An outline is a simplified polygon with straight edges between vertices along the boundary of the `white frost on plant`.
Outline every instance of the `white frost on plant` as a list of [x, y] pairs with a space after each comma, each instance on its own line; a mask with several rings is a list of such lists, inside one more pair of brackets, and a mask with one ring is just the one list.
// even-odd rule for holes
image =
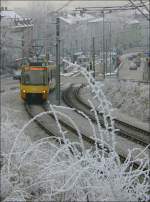
[[122, 81], [112, 80], [108, 79], [110, 80], [105, 80], [104, 84], [103, 89], [107, 97], [112, 103], [113, 107], [117, 108], [121, 113], [124, 113], [136, 118], [144, 122], [149, 122], [150, 118], [149, 99], [149, 84], [145, 84], [133, 82], [127, 81], [129, 82]]
[[[6, 151], [7, 146], [2, 150], [3, 163], [1, 169], [1, 173], [3, 177], [2, 192], [1, 196], [3, 201], [25, 201], [29, 200], [34, 201], [148, 201], [149, 197], [148, 193], [149, 189], [149, 159], [146, 151], [150, 148], [146, 147], [144, 151], [136, 148], [128, 152], [128, 155], [124, 163], [121, 163], [119, 156], [115, 150], [115, 132], [113, 120], [111, 113], [111, 105], [106, 98], [101, 88], [101, 84], [94, 81], [93, 76], [84, 69], [81, 69], [81, 73], [86, 77], [89, 84], [95, 97], [99, 102], [99, 113], [103, 113], [104, 119], [105, 129], [102, 128], [99, 122], [97, 113], [93, 104], [91, 101], [89, 101], [96, 118], [98, 127], [98, 134], [94, 129], [92, 123], [89, 118], [84, 115], [87, 119], [89, 124], [92, 128], [93, 134], [90, 135], [95, 139], [95, 143], [91, 149], [86, 149], [80, 130], [76, 123], [76, 121], [60, 110], [67, 110], [67, 108], [62, 106], [55, 106], [51, 105], [51, 111], [41, 113], [32, 119], [18, 131], [11, 123], [7, 111], [4, 121], [2, 118], [3, 136], [4, 142], [8, 141], [8, 135], [14, 135], [9, 144], [8, 154]], [[49, 137], [41, 139], [33, 143], [26, 141], [25, 130], [37, 118], [45, 115], [46, 114], [53, 114], [56, 120], [57, 125], [57, 129], [60, 133], [60, 137]], [[64, 131], [59, 119], [62, 117], [67, 119], [69, 123], [75, 127], [80, 141], [73, 142], [68, 138], [66, 138], [67, 129]], [[105, 144], [103, 140], [103, 135], [107, 135], [110, 137], [110, 145], [108, 145], [110, 152], [106, 153], [104, 148]], [[138, 163], [139, 166], [135, 169], [133, 169], [133, 163]], [[96, 145], [101, 145], [102, 150]], [[132, 154], [136, 151], [136, 156]]]

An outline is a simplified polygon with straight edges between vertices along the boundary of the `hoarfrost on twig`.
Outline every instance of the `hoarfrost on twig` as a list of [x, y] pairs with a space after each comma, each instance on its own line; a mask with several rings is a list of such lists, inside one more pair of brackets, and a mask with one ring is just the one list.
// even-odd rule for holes
[[[98, 131], [97, 134], [92, 122], [86, 115], [84, 115], [92, 129], [93, 134], [91, 134], [96, 143], [93, 146], [96, 150], [86, 149], [82, 135], [75, 120], [71, 119], [65, 112], [65, 110], [74, 110], [69, 108], [60, 106], [55, 106], [51, 105], [51, 111], [45, 112], [39, 114], [27, 123], [23, 127], [19, 132], [15, 130], [9, 119], [9, 113], [7, 113], [6, 122], [2, 124], [4, 133], [3, 138], [7, 138], [8, 133], [5, 129], [13, 130], [13, 132], [17, 132], [14, 136], [14, 141], [9, 149], [9, 154], [2, 152], [3, 157], [5, 161], [1, 168], [3, 178], [2, 199], [5, 201], [23, 201], [27, 200], [38, 201], [105, 201], [148, 201], [149, 197], [148, 193], [149, 187], [148, 178], [149, 180], [149, 160], [146, 151], [149, 149], [148, 146], [143, 150], [137, 148], [129, 151], [126, 160], [122, 164], [115, 148], [116, 143], [115, 136], [115, 131], [113, 117], [111, 113], [111, 105], [107, 100], [102, 90], [101, 84], [96, 82], [92, 76], [91, 73], [78, 66], [76, 67], [81, 69], [81, 73], [85, 76], [92, 91], [99, 103], [99, 111], [97, 112], [93, 103], [89, 101], [97, 121]], [[37, 118], [45, 115], [46, 114], [53, 114], [55, 118], [61, 137], [54, 137], [44, 138], [33, 143], [29, 141], [25, 144], [24, 130]], [[63, 130], [61, 126], [60, 117], [67, 119], [70, 124], [74, 126], [79, 137], [79, 142], [72, 142], [65, 136], [69, 137], [69, 131]], [[110, 140], [110, 146], [107, 142], [110, 152], [105, 155], [105, 148], [104, 135], [107, 135]], [[105, 128], [101, 127], [98, 117], [98, 113], [103, 113]], [[139, 166], [135, 169], [133, 169], [133, 163], [139, 161]], [[82, 154], [78, 149], [78, 145], [82, 150]], [[19, 141], [21, 141], [19, 149], [18, 147]], [[101, 148], [97, 147], [100, 143]], [[60, 112], [62, 108], [64, 112]], [[79, 113], [83, 115], [83, 111]], [[132, 155], [136, 152], [136, 156]], [[57, 141], [51, 141], [52, 139]], [[4, 190], [8, 188], [8, 191]]]

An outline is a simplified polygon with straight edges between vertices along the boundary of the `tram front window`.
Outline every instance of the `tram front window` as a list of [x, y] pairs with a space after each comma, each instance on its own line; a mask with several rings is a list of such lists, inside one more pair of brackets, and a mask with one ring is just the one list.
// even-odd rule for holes
[[47, 73], [46, 71], [40, 70], [41, 71], [37, 70], [39, 71], [28, 71], [23, 73], [22, 78], [22, 83], [28, 85], [46, 85], [48, 84], [48, 80]]

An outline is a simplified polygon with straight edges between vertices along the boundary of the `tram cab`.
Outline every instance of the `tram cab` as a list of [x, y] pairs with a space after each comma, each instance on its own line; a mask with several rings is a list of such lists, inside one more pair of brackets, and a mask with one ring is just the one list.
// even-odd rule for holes
[[50, 71], [49, 68], [48, 63], [36, 62], [30, 62], [29, 64], [22, 67], [21, 75], [20, 88], [20, 94], [22, 99], [26, 101], [30, 100], [31, 102], [33, 97], [34, 99], [35, 97], [42, 100], [42, 101], [46, 101], [48, 98], [49, 91], [52, 87], [52, 75], [50, 75]]

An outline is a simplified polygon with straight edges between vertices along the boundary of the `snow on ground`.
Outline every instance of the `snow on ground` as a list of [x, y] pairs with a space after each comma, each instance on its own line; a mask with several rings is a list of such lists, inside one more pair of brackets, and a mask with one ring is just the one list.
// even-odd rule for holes
[[[128, 81], [120, 81], [115, 78], [113, 79], [108, 78], [104, 80], [103, 90], [107, 97], [109, 99], [113, 106], [113, 108], [117, 108], [119, 113], [120, 112], [126, 114], [139, 120], [140, 121], [144, 122], [149, 123], [150, 119], [149, 99], [149, 84], [136, 82]], [[67, 64], [68, 62], [69, 66], [73, 65], [74, 69], [68, 73], [64, 74], [64, 76], [72, 76], [76, 70], [77, 71], [79, 72], [79, 65], [71, 63], [70, 61], [64, 60]], [[87, 92], [84, 91], [85, 95]]]
[[103, 85], [104, 93], [105, 91], [107, 97], [111, 102], [114, 108], [116, 108], [120, 111], [118, 112], [124, 113], [132, 117], [134, 117], [138, 119], [143, 122], [147, 122], [148, 123], [150, 119], [149, 102], [149, 84], [139, 83], [128, 81], [119, 81], [116, 79], [106, 79], [104, 82], [104, 87]]
[[[29, 123], [26, 117], [21, 100], [19, 98], [18, 90], [13, 91], [8, 88], [7, 92], [4, 92], [2, 96], [2, 155], [1, 174], [2, 178], [1, 189], [1, 197], [2, 201], [36, 201], [117, 201], [148, 201], [148, 171], [142, 171], [148, 164], [148, 159], [147, 155], [144, 157], [144, 151], [142, 151], [142, 160], [141, 157], [141, 150], [133, 149], [139, 152], [135, 160], [141, 162], [141, 166], [134, 171], [130, 165], [131, 162], [132, 151], [129, 151], [128, 160], [122, 165], [115, 150], [112, 150], [108, 156], [105, 156], [104, 150], [100, 151], [95, 143], [95, 151], [85, 150], [81, 135], [78, 133], [80, 142], [78, 146], [82, 149], [82, 153], [76, 149], [73, 143], [66, 139], [65, 136], [66, 131], [61, 130], [61, 126], [57, 123], [65, 143], [65, 144], [56, 145], [52, 141], [48, 141], [47, 137], [40, 140], [38, 138], [36, 142], [32, 142], [31, 139], [33, 133], [37, 136], [40, 131], [33, 128], [29, 132], [30, 136], [29, 137], [25, 131], [29, 129]], [[97, 142], [103, 146], [104, 143], [100, 137], [111, 132], [100, 128], [99, 129], [99, 136], [95, 135], [93, 130], [93, 136]], [[107, 117], [110, 110], [106, 99], [103, 97], [104, 108]], [[116, 144], [112, 137], [112, 145]], [[55, 113], [57, 122], [57, 110]], [[141, 174], [144, 180], [140, 179]], [[50, 109], [54, 110], [53, 105]], [[112, 136], [114, 136], [113, 131], [112, 132]], [[130, 166], [129, 172], [127, 171]]]
[[[4, 120], [5, 125], [9, 127], [9, 123], [14, 126], [14, 129], [17, 130], [22, 128], [24, 124], [28, 122], [30, 119], [30, 118], [26, 112], [25, 110], [24, 103], [21, 99], [20, 97], [19, 90], [19, 83], [17, 80], [13, 80], [9, 77], [10, 78], [2, 79], [1, 82], [1, 89], [5, 91], [2, 93], [1, 94], [1, 115], [2, 121]], [[34, 123], [32, 123], [31, 127], [27, 127], [29, 128], [24, 132], [29, 136], [30, 136], [31, 140], [34, 141], [43, 137], [44, 134], [43, 130], [39, 130], [39, 127]], [[9, 121], [7, 125], [5, 122], [6, 122], [5, 119], [8, 120]], [[31, 132], [34, 129], [35, 134]]]

